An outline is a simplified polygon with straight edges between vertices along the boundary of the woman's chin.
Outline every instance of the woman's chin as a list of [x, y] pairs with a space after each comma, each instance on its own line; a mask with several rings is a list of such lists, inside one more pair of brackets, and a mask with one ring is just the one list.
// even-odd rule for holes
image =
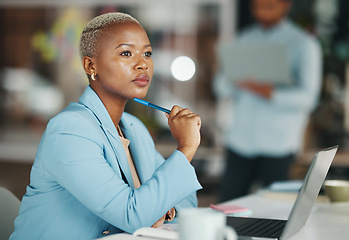
[[132, 98], [133, 100], [133, 98], [137, 98], [142, 99], [146, 97], [147, 93], [146, 91], [146, 93], [142, 93], [134, 94]]

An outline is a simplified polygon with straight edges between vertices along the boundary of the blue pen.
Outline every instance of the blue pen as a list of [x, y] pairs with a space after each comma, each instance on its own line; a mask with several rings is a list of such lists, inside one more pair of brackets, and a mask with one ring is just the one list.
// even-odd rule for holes
[[153, 108], [164, 112], [170, 114], [171, 111], [170, 110], [159, 106], [146, 101], [141, 99], [136, 98], [132, 99], [136, 102], [140, 103], [149, 107], [152, 107]]

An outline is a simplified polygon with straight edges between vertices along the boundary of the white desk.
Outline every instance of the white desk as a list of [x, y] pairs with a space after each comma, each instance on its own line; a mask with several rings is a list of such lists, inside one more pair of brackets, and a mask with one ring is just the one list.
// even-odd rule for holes
[[[328, 200], [323, 197], [319, 197], [313, 208], [310, 216], [305, 226], [298, 232], [287, 240], [327, 240], [331, 239], [340, 240], [349, 239], [349, 203], [344, 203], [332, 204], [328, 202]], [[252, 212], [252, 217], [287, 219], [296, 198], [296, 194], [275, 194], [273, 193], [260, 191], [256, 194], [246, 196], [235, 200], [229, 201], [229, 203], [235, 204], [249, 208]], [[104, 240], [146, 240], [143, 238], [138, 238], [131, 235], [123, 234], [118, 234], [102, 238]]]
[[[310, 216], [305, 226], [298, 232], [292, 236], [289, 240], [325, 240], [334, 239], [338, 240], [345, 239], [349, 239], [349, 203], [340, 203], [334, 204], [330, 203], [323, 197], [319, 197], [313, 208]], [[246, 207], [252, 210], [252, 217], [287, 219], [297, 196], [294, 194], [276, 194], [262, 191], [254, 195], [251, 195], [231, 201], [229, 202]]]

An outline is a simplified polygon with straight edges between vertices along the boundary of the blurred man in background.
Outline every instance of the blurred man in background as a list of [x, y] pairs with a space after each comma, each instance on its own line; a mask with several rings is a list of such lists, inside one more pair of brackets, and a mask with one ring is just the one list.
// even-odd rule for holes
[[[292, 83], [288, 86], [280, 86], [269, 83], [262, 83], [248, 78], [234, 83], [223, 71], [218, 72], [213, 84], [214, 90], [219, 102], [229, 101], [233, 102], [232, 113], [233, 118], [229, 118], [229, 123], [220, 124], [225, 152], [226, 167], [222, 182], [221, 197], [220, 202], [248, 194], [255, 181], [259, 180], [262, 185], [266, 186], [275, 181], [288, 180], [289, 169], [301, 147], [305, 129], [310, 115], [316, 104], [321, 86], [322, 68], [322, 59], [320, 47], [315, 39], [292, 23], [287, 17], [292, 4], [291, 0], [251, 0], [251, 8], [252, 14], [257, 23], [244, 31], [234, 40], [238, 43], [267, 43], [284, 44], [287, 48], [288, 58], [290, 67]], [[217, 118], [228, 118], [222, 115]]]

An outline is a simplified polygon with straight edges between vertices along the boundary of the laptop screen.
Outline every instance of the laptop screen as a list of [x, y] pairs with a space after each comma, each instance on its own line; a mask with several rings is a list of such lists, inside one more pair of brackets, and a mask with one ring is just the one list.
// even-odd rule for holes
[[319, 152], [315, 155], [311, 164], [308, 171], [295, 203], [289, 217], [288, 222], [282, 234], [281, 239], [285, 239], [287, 238], [302, 228], [305, 224], [309, 216], [312, 209], [314, 203], [318, 195], [337, 150], [339, 146], [335, 146], [330, 148], [323, 150]]

